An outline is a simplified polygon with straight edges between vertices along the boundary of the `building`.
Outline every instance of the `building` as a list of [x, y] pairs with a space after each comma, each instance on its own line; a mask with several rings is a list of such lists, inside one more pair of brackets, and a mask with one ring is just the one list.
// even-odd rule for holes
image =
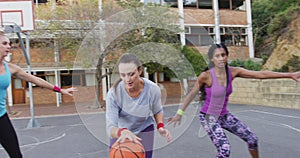
[[[253, 47], [251, 19], [251, 10], [249, 10], [250, 0], [219, 0], [218, 10], [214, 4], [214, 0], [184, 0], [183, 5], [185, 37], [184, 39], [186, 44], [197, 48], [200, 52], [205, 54], [207, 52], [209, 45], [219, 40], [227, 45], [231, 54], [229, 59], [245, 59], [253, 57]], [[95, 77], [95, 70], [86, 69], [82, 67], [74, 67], [72, 62], [76, 57], [73, 49], [66, 48], [61, 50], [60, 41], [55, 38], [52, 33], [35, 36], [33, 32], [30, 38], [30, 50], [32, 73], [52, 83], [60, 86], [64, 88], [71, 86], [76, 86], [80, 92], [75, 98], [54, 93], [49, 94], [47, 90], [33, 85], [33, 97], [34, 104], [57, 104], [58, 107], [61, 103], [75, 102], [93, 102], [94, 98], [96, 82]], [[18, 79], [13, 79], [12, 85], [11, 98], [11, 104], [29, 104], [28, 83]], [[168, 96], [175, 97], [181, 94], [180, 85], [177, 81], [173, 81], [164, 82], [164, 78], [160, 76], [158, 82], [164, 85], [168, 92]], [[78, 42], [75, 38], [83, 38], [85, 34], [85, 30], [79, 31], [74, 28], [76, 21], [68, 20], [63, 22], [67, 31], [67, 35], [73, 36], [74, 42]], [[11, 62], [15, 63], [27, 70], [26, 62], [20, 49], [14, 49], [10, 58]], [[181, 13], [178, 9], [177, 0], [144, 0], [143, 3], [155, 3], [165, 5], [171, 5], [174, 12]], [[105, 93], [111, 85], [110, 78], [105, 76], [101, 89], [103, 93], [100, 97], [102, 101], [105, 97]], [[39, 28], [45, 27], [54, 23], [44, 21], [40, 19], [35, 19]], [[52, 0], [51, 4], [61, 5], [63, 6], [76, 4], [76, 0], [66, 0], [65, 3], [57, 4]], [[34, 6], [36, 11], [41, 8], [43, 3], [47, 3], [47, 0], [37, 0]], [[87, 24], [86, 29], [87, 30], [95, 24]], [[108, 70], [102, 69], [104, 74]], [[83, 94], [92, 94], [87, 96]], [[219, 15], [218, 19], [215, 15]], [[12, 39], [16, 38], [15, 35]]]

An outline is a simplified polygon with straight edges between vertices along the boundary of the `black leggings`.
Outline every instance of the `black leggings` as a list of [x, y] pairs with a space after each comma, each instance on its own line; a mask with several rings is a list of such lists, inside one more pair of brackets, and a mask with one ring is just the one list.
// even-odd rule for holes
[[19, 145], [17, 136], [13, 126], [7, 114], [7, 113], [1, 117], [0, 118], [0, 142], [3, 147], [7, 152], [10, 157], [11, 158], [22, 158], [22, 156]]

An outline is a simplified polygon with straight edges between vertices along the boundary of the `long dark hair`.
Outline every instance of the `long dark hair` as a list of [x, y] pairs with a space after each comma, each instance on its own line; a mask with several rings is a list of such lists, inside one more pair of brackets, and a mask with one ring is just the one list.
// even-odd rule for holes
[[[214, 63], [210, 60], [212, 59], [214, 55], [214, 51], [217, 49], [222, 48], [224, 49], [227, 56], [229, 55], [229, 52], [225, 44], [221, 43], [222, 44], [212, 44], [208, 51], [208, 56], [209, 62], [208, 67], [206, 67], [204, 71], [206, 71], [214, 67], [215, 66]], [[200, 97], [200, 101], [201, 101], [205, 100], [206, 96], [205, 87], [205, 85], [202, 85], [199, 90], [200, 90], [201, 94]], [[228, 65], [226, 62], [225, 68], [226, 72], [226, 77], [227, 79], [226, 88], [229, 80], [228, 73]]]
[[[116, 65], [118, 70], [119, 63], [120, 64], [123, 63], [132, 63], [136, 65], [139, 71], [142, 68], [142, 64], [136, 55], [131, 53], [126, 53], [122, 55], [118, 61]], [[121, 79], [118, 79], [113, 85], [112, 87], [115, 89], [115, 93], [117, 88], [117, 86], [121, 81]]]

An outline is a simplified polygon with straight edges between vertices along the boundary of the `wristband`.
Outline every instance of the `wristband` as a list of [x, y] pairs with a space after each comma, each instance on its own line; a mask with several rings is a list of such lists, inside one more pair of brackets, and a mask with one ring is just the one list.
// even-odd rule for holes
[[162, 128], [160, 127], [164, 128], [164, 123], [158, 123], [157, 125], [157, 129]]
[[53, 89], [53, 91], [57, 92], [61, 92], [61, 88], [57, 87], [59, 86], [54, 86]]
[[124, 130], [127, 130], [127, 128], [119, 128], [117, 134], [118, 138], [119, 137], [121, 136], [121, 132]]
[[183, 116], [184, 115], [184, 111], [182, 109], [178, 109], [177, 112], [178, 115]]

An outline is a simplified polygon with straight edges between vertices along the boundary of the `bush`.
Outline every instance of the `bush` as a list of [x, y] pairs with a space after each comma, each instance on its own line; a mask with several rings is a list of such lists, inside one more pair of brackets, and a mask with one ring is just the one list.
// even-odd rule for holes
[[[181, 52], [189, 62], [193, 68], [192, 72], [187, 70], [184, 70], [184, 73], [182, 73], [184, 77], [193, 77], [197, 76], [202, 72], [204, 71], [207, 66], [206, 62], [203, 57], [198, 50], [192, 47], [186, 46], [184, 46], [181, 51]], [[172, 77], [176, 77], [180, 79], [180, 77], [178, 76], [171, 70], [167, 67], [164, 67], [164, 68], [163, 72], [165, 73], [167, 77], [171, 78]]]
[[300, 11], [300, 7], [298, 6], [291, 6], [286, 10], [277, 14], [271, 22], [267, 30], [269, 36], [272, 36], [276, 38], [280, 35], [283, 29], [287, 27], [291, 20], [293, 15], [299, 15]]
[[237, 59], [237, 60], [232, 61], [229, 65], [232, 66], [238, 67], [242, 67], [248, 70], [252, 70], [257, 71], [261, 70], [261, 67], [262, 65], [258, 63], [256, 63], [253, 61], [249, 59], [245, 61]]
[[190, 63], [194, 69], [195, 73], [197, 76], [203, 71], [204, 71], [207, 66], [207, 64], [204, 59], [204, 57], [200, 54], [198, 50], [192, 47], [186, 46], [185, 45], [182, 49], [182, 53], [187, 59]]

